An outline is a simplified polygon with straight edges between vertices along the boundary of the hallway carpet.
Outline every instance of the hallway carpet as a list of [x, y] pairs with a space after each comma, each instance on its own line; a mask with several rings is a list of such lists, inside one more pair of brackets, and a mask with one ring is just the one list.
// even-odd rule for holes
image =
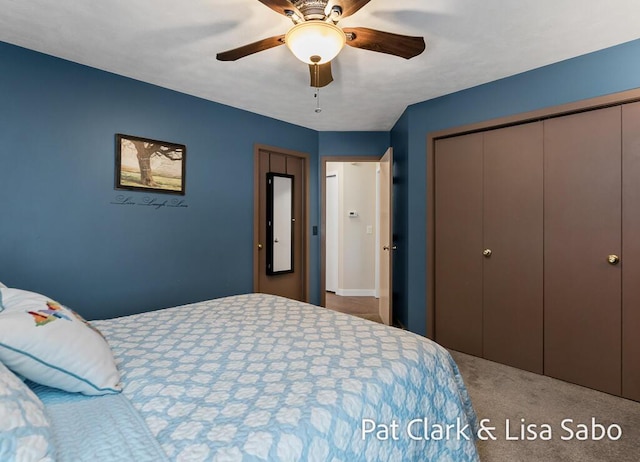
[[374, 297], [365, 297], [339, 296], [331, 292], [326, 292], [326, 308], [345, 313], [380, 323], [382, 323], [382, 320], [379, 314], [379, 300]]

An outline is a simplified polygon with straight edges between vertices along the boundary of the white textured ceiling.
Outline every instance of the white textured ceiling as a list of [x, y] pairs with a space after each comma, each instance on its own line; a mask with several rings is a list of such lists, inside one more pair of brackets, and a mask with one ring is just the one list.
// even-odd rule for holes
[[343, 27], [368, 27], [401, 34], [424, 36], [428, 47], [423, 54], [410, 60], [348, 47], [333, 62], [334, 82], [321, 90], [322, 113], [314, 113], [315, 103], [306, 65], [296, 60], [286, 47], [281, 46], [232, 62], [219, 62], [215, 58], [216, 53], [285, 32], [293, 23], [255, 0], [0, 0], [0, 40], [118, 74], [321, 131], [389, 130], [408, 105], [638, 38], [640, 34], [640, 0], [373, 0], [361, 10], [338, 23]]

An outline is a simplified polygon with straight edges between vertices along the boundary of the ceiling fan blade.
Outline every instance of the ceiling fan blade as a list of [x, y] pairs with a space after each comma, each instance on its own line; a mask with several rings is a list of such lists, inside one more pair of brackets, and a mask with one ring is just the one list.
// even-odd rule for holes
[[328, 16], [334, 6], [340, 6], [342, 10], [341, 19], [354, 14], [368, 3], [371, 1], [369, 0], [329, 0], [326, 7], [325, 12]]
[[284, 35], [280, 35], [261, 40], [244, 46], [223, 52], [217, 54], [217, 59], [221, 61], [234, 61], [240, 58], [284, 44]]
[[326, 62], [328, 63], [317, 65], [313, 64], [309, 64], [310, 76], [311, 81], [309, 86], [317, 88], [323, 87], [327, 85], [333, 81], [333, 78], [331, 68], [331, 62]]
[[422, 53], [425, 49], [426, 45], [423, 37], [415, 37], [395, 34], [367, 28], [358, 27], [354, 28], [342, 28], [347, 35], [347, 45], [372, 51], [385, 53], [409, 59]]
[[292, 11], [297, 14], [300, 18], [304, 17], [296, 7], [288, 0], [258, 0], [262, 3], [273, 10], [285, 16], [289, 16], [286, 12], [287, 10]]

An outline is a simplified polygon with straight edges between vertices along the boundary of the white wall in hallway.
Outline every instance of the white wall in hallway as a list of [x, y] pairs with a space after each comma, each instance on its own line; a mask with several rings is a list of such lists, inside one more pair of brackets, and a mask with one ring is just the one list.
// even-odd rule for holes
[[[376, 209], [377, 198], [376, 189], [376, 178], [377, 162], [358, 162], [340, 163], [328, 162], [327, 167], [327, 175], [337, 175], [338, 195], [337, 219], [339, 236], [337, 253], [338, 271], [336, 294], [340, 295], [353, 296], [374, 296], [376, 288], [376, 261], [375, 257], [377, 228]], [[327, 290], [331, 290], [329, 280], [329, 263], [332, 257], [327, 254]], [[327, 216], [327, 229], [330, 225], [331, 219]], [[354, 212], [358, 215], [349, 217], [349, 212]], [[327, 253], [331, 245], [327, 242]], [[327, 215], [330, 207], [327, 206]]]

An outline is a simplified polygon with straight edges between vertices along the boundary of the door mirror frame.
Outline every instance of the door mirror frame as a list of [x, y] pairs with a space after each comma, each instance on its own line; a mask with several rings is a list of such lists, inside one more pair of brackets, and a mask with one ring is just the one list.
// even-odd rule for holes
[[266, 274], [271, 275], [285, 274], [294, 272], [294, 230], [293, 223], [296, 219], [293, 215], [294, 207], [294, 176], [292, 175], [269, 172], [267, 176], [267, 243]]

